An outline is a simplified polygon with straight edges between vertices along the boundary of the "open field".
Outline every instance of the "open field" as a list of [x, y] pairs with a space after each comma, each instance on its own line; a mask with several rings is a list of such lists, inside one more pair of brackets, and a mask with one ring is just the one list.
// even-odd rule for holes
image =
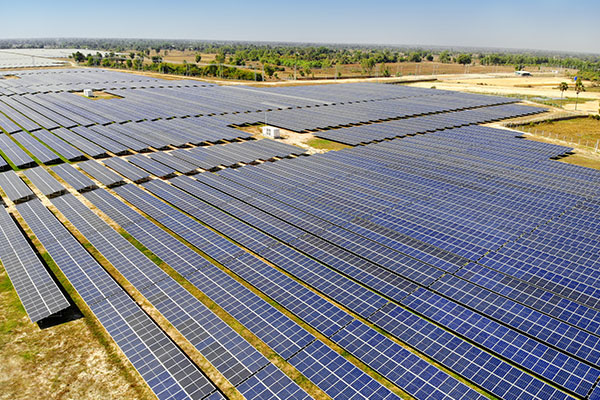
[[525, 126], [516, 128], [528, 134], [528, 139], [550, 143], [554, 143], [573, 147], [575, 150], [575, 155], [570, 155], [560, 160], [561, 161], [590, 168], [600, 169], [600, 144], [596, 152], [596, 145], [600, 139], [600, 120], [590, 117], [581, 117], [572, 119], [533, 124], [529, 126]]
[[[561, 93], [557, 86], [562, 82], [569, 82], [570, 78], [563, 76], [557, 76], [547, 73], [542, 76], [537, 76], [534, 72], [534, 76], [530, 77], [501, 76], [479, 77], [470, 77], [466, 76], [454, 77], [439, 77], [435, 85], [437, 89], [465, 91], [476, 93], [481, 93], [503, 95], [512, 95], [519, 94], [525, 96], [536, 97], [541, 96], [556, 99], [560, 99]], [[594, 91], [586, 91], [579, 96], [593, 100], [600, 100], [600, 92]], [[430, 87], [430, 83], [412, 83], [411, 86], [420, 87]], [[563, 94], [568, 97], [574, 97], [574, 90], [571, 88]], [[584, 82], [587, 87], [591, 87], [592, 83], [588, 81]]]

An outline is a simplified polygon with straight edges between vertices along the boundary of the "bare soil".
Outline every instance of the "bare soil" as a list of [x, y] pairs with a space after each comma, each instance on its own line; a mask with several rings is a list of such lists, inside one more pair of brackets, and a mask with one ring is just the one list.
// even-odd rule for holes
[[[514, 74], [507, 74], [496, 76], [478, 76], [474, 75], [444, 76], [438, 76], [438, 81], [434, 83], [437, 89], [474, 92], [479, 93], [505, 95], [517, 95], [546, 97], [560, 99], [561, 95], [558, 85], [562, 82], [573, 84], [571, 78], [562, 73], [557, 74], [544, 72], [540, 72], [531, 77], [515, 77]], [[579, 96], [592, 100], [600, 100], [600, 92], [589, 90]], [[566, 97], [575, 97], [574, 89], [571, 86], [567, 91], [562, 94]], [[424, 82], [410, 83], [411, 86], [420, 87], [430, 87], [431, 84]], [[592, 82], [584, 81], [586, 87], [592, 88]]]

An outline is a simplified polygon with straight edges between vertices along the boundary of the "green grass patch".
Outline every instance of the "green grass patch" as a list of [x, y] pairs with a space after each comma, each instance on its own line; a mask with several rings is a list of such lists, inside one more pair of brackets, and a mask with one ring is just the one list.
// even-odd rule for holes
[[578, 98], [568, 96], [560, 99], [560, 92], [557, 92], [556, 98], [545, 97], [541, 96], [530, 95], [516, 94], [502, 94], [503, 97], [507, 97], [516, 98], [533, 102], [549, 106], [557, 107], [561, 107], [567, 104], [575, 104], [576, 102], [579, 104], [589, 101], [593, 101], [597, 99], [581, 97]]
[[0, 273], [3, 273], [0, 277], [0, 310], [2, 314], [2, 318], [0, 318], [0, 347], [2, 347], [11, 340], [11, 335], [24, 321], [23, 317], [26, 316], [25, 310], [21, 303], [19, 298], [8, 276], [4, 271], [3, 267], [0, 267]]
[[314, 138], [307, 141], [306, 144], [314, 148], [319, 149], [330, 151], [334, 151], [341, 150], [346, 148], [350, 148], [351, 146], [344, 144], [325, 139], [319, 138]]

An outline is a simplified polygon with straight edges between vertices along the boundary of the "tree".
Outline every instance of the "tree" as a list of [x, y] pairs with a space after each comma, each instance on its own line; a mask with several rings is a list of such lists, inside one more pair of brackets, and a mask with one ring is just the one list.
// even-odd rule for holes
[[196, 54], [195, 56], [195, 60], [196, 64], [200, 62], [202, 57], [201, 58], [201, 54]]
[[577, 79], [576, 81], [575, 88], [576, 94], [577, 94], [575, 106], [575, 110], [577, 110], [578, 97], [580, 92], [585, 92], [585, 87], [581, 79]]
[[451, 60], [451, 58], [449, 53], [446, 49], [439, 54], [439, 61], [442, 63], [449, 63]]
[[76, 53], [73, 53], [73, 57], [75, 61], [79, 63], [79, 62], [83, 62], [86, 58], [85, 57], [81, 52], [77, 51]]
[[471, 54], [459, 54], [457, 58], [457, 63], [465, 65], [470, 64], [471, 64], [472, 60], [472, 58]]
[[433, 57], [434, 58], [432, 54], [428, 54], [426, 57], [427, 61], [433, 61]]
[[382, 72], [382, 76], [385, 77], [390, 77], [391, 75], [390, 71], [386, 64], [384, 62], [382, 65], [381, 63], [380, 69]]
[[561, 102], [562, 104], [563, 94], [567, 89], [568, 91], [568, 86], [567, 82], [561, 82], [559, 85], [559, 89], [561, 92]]
[[363, 70], [366, 74], [371, 75], [373, 69], [375, 65], [375, 59], [372, 57], [368, 57], [370, 58], [366, 58], [362, 59], [360, 63]]
[[[308, 66], [306, 66], [304, 70], [307, 77], [308, 76], [312, 74], [312, 71], [310, 67]], [[314, 76], [313, 77], [314, 79]]]
[[409, 61], [414, 62], [421, 62], [422, 58], [420, 53], [418, 52], [412, 52], [409, 56]]
[[135, 53], [134, 52], [130, 52], [129, 55], [129, 56], [132, 61], [135, 57]]
[[269, 77], [272, 77], [275, 72], [275, 68], [271, 65], [270, 64], [266, 64], [265, 66], [264, 64], [264, 70], [265, 74]]
[[133, 63], [131, 59], [127, 59], [129, 60], [126, 60], [126, 64], [129, 69], [131, 69], [133, 65]]

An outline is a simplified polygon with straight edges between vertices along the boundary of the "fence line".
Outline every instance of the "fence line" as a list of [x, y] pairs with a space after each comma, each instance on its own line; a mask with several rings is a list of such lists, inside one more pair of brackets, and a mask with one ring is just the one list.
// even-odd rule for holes
[[589, 148], [595, 152], [600, 152], [600, 139], [587, 139], [583, 142], [580, 136], [574, 141], [572, 136], [568, 136], [564, 133], [562, 136], [558, 133], [549, 132], [528, 127], [522, 131], [532, 134], [552, 139], [560, 140], [565, 142], [569, 144], [576, 145], [580, 147], [585, 147]]

